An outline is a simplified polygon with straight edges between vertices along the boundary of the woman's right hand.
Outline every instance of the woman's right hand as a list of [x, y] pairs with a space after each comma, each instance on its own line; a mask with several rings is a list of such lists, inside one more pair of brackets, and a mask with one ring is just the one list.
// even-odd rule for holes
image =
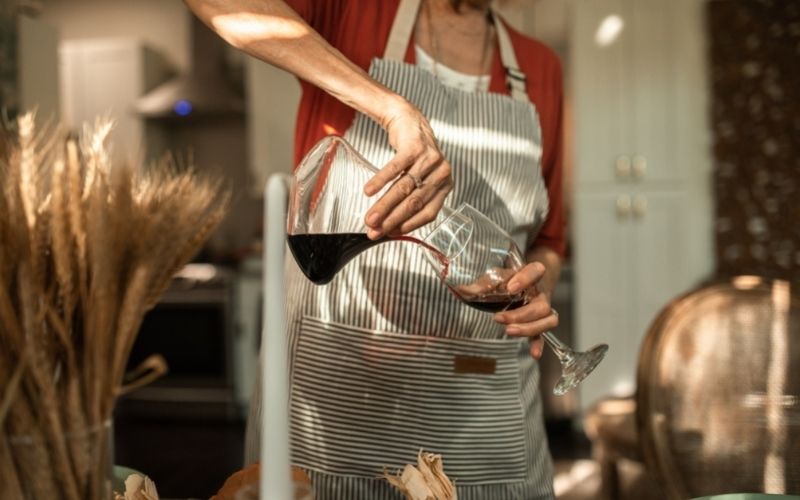
[[429, 122], [416, 107], [398, 97], [394, 104], [387, 107], [387, 112], [379, 120], [387, 132], [390, 144], [397, 153], [365, 186], [365, 193], [369, 196], [376, 194], [388, 184], [392, 183], [390, 187], [366, 214], [366, 223], [369, 228], [368, 235], [372, 240], [391, 233], [407, 233], [434, 220], [453, 186], [451, 167], [440, 151]]
[[407, 233], [431, 221], [436, 217], [452, 187], [450, 166], [441, 154], [428, 121], [413, 105], [375, 80], [331, 45], [288, 5], [283, 0], [183, 0], [195, 13], [229, 43], [253, 56], [290, 72], [303, 80], [324, 90], [345, 104], [378, 121], [388, 133], [391, 146], [396, 150], [396, 156], [364, 186], [366, 195], [372, 196], [391, 183], [390, 187], [367, 213], [368, 236], [374, 239], [389, 233]]

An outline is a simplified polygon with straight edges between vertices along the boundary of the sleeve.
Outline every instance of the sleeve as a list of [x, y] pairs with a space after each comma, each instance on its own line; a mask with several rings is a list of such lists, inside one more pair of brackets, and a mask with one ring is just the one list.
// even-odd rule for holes
[[559, 254], [563, 258], [566, 254], [566, 227], [563, 199], [563, 161], [564, 157], [563, 148], [563, 81], [560, 63], [555, 57], [547, 94], [550, 101], [546, 106], [548, 113], [540, 115], [544, 147], [542, 161], [542, 176], [547, 187], [549, 202], [549, 210], [548, 215], [531, 247], [544, 246], [550, 248]]
[[287, 4], [294, 10], [316, 31], [331, 44], [335, 45], [336, 40], [348, 0], [285, 0]]

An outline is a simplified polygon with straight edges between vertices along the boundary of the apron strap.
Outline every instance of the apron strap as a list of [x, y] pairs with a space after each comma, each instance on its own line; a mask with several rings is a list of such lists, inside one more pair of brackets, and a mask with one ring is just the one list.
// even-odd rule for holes
[[[398, 61], [404, 60], [408, 44], [411, 38], [421, 0], [401, 0], [398, 8], [388, 39], [383, 59]], [[505, 72], [506, 83], [513, 99], [524, 102], [529, 102], [529, 97], [527, 91], [527, 79], [524, 73], [520, 70], [514, 50], [507, 30], [497, 14], [492, 9], [492, 18], [496, 28], [501, 59]]]
[[408, 44], [411, 39], [413, 30], [421, 0], [401, 0], [389, 35], [384, 55], [384, 59], [396, 61], [403, 61], [405, 57], [406, 51]]
[[529, 96], [527, 92], [527, 77], [519, 68], [516, 56], [507, 30], [497, 13], [492, 10], [492, 15], [496, 29], [502, 64], [504, 68], [507, 86], [511, 93], [513, 99], [524, 102], [529, 102]]

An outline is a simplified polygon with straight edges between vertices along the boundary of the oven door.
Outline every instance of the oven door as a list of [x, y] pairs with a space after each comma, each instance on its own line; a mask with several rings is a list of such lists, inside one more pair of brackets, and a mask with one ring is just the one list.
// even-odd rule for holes
[[168, 373], [153, 383], [129, 394], [120, 401], [118, 415], [142, 415], [163, 417], [198, 418], [232, 418], [239, 417], [234, 398], [232, 305], [233, 282], [231, 273], [215, 266], [191, 264], [178, 275], [157, 305], [146, 315], [132, 350], [128, 366], [129, 371], [153, 354], [160, 354], [167, 360]]

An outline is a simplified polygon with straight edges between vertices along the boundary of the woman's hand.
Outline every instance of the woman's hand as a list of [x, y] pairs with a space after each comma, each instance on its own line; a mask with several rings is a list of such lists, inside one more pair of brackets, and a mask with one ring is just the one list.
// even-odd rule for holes
[[529, 300], [527, 304], [514, 310], [497, 313], [494, 318], [498, 323], [506, 325], [506, 333], [511, 336], [525, 336], [530, 338], [531, 355], [537, 359], [541, 358], [543, 345], [542, 333], [554, 329], [558, 324], [558, 318], [551, 308], [549, 293], [539, 292], [537, 286], [545, 277], [546, 267], [537, 261], [526, 265], [512, 277], [507, 286], [508, 292], [512, 295], [526, 290]]
[[282, 0], [184, 0], [195, 13], [229, 43], [253, 56], [290, 72], [303, 80], [324, 90], [347, 105], [377, 121], [388, 133], [390, 143], [398, 154], [364, 187], [366, 195], [373, 196], [391, 182], [390, 187], [367, 213], [368, 236], [374, 239], [391, 232], [407, 233], [433, 220], [438, 213], [452, 187], [450, 166], [440, 152], [428, 121], [413, 105], [375, 80], [331, 45]]
[[365, 185], [364, 192], [369, 196], [376, 194], [388, 184], [393, 183], [367, 213], [365, 222], [369, 228], [368, 237], [375, 239], [390, 233], [407, 233], [434, 220], [452, 188], [451, 167], [440, 151], [429, 123], [419, 110], [403, 100], [397, 100], [380, 120], [388, 135], [389, 141], [397, 154]]

